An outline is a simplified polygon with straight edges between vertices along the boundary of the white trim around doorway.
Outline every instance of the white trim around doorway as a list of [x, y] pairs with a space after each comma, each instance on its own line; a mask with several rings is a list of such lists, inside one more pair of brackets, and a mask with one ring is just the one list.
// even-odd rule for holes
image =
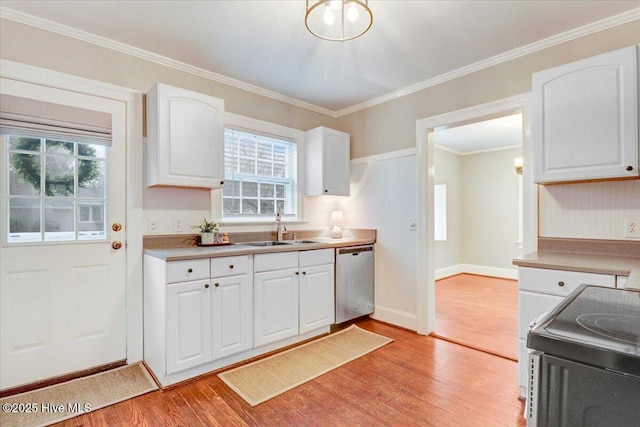
[[426, 335], [435, 330], [435, 287], [434, 246], [434, 230], [432, 216], [434, 201], [433, 197], [434, 181], [434, 141], [428, 136], [437, 127], [482, 120], [488, 118], [521, 112], [523, 116], [523, 145], [524, 167], [523, 171], [524, 223], [524, 253], [535, 251], [537, 247], [537, 198], [531, 172], [531, 164], [532, 154], [530, 140], [530, 94], [523, 94], [427, 118], [416, 121], [417, 182], [417, 231], [418, 235], [417, 290], [417, 332]]

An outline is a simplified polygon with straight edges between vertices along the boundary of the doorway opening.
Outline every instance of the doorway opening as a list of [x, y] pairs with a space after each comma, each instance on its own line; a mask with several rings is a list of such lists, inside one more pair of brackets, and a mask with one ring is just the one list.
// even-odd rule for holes
[[514, 163], [520, 164], [522, 156], [522, 113], [518, 113], [459, 125], [442, 126], [434, 129], [434, 262], [436, 285], [436, 317], [435, 336], [511, 359], [517, 360], [517, 280], [517, 272], [510, 261], [522, 255], [521, 185], [520, 176], [514, 168]]
[[[418, 333], [448, 335], [444, 325], [460, 328], [466, 323], [461, 340], [450, 336], [449, 340], [514, 359], [517, 354], [517, 270], [511, 266], [511, 258], [535, 250], [537, 230], [534, 215], [537, 209], [534, 190], [529, 167], [531, 155], [528, 134], [529, 95], [521, 95], [417, 121], [418, 181], [418, 258]], [[455, 193], [455, 183], [438, 182], [445, 175], [447, 158], [455, 154], [437, 147], [438, 132], [486, 122], [514, 115], [520, 117], [517, 131], [520, 136], [519, 147], [482, 147], [469, 150], [476, 153], [460, 155], [466, 159], [457, 161], [460, 169], [463, 164], [469, 169], [457, 171], [459, 191], [467, 191], [464, 196]], [[437, 229], [443, 212], [436, 213], [436, 200], [441, 200], [435, 185], [445, 184], [447, 211], [445, 236], [450, 246], [457, 246], [458, 257], [451, 258], [443, 248], [446, 244], [441, 239], [442, 231]], [[505, 174], [501, 178], [512, 180], [510, 192], [516, 191], [509, 202], [501, 202], [498, 196], [506, 191], [498, 183], [480, 185], [498, 170]], [[513, 346], [494, 328], [505, 315], [513, 318], [508, 335], [513, 334]], [[447, 309], [447, 296], [438, 295], [436, 282], [437, 278], [444, 287], [452, 282], [460, 282], [449, 289], [460, 288], [450, 299], [454, 307]], [[510, 214], [516, 226], [505, 226], [505, 221], [498, 221], [497, 231], [487, 226], [483, 218]], [[494, 247], [502, 230], [508, 230], [509, 249], [505, 251]], [[504, 295], [508, 303], [498, 303], [492, 286], [500, 290], [512, 289]], [[514, 162], [517, 157], [524, 158], [524, 172], [519, 178], [514, 167]], [[509, 352], [495, 351], [497, 341], [505, 342], [506, 347], [513, 347]], [[476, 339], [486, 337], [484, 349], [464, 336]], [[438, 308], [449, 312], [449, 318], [442, 317], [438, 326]], [[501, 313], [491, 304], [508, 307], [509, 314]], [[462, 181], [471, 182], [466, 190], [460, 190]], [[464, 303], [476, 305], [479, 311], [475, 313]], [[499, 166], [492, 165], [492, 158], [501, 158]], [[487, 208], [496, 208], [498, 213], [492, 213]], [[503, 203], [509, 203], [509, 214]], [[477, 230], [478, 236], [470, 236]], [[485, 300], [472, 292], [478, 292]]]

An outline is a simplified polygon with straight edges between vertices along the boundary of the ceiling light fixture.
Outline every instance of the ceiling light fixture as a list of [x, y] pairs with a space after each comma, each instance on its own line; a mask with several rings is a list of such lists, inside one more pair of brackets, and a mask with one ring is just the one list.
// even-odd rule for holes
[[364, 34], [371, 28], [373, 21], [373, 16], [368, 4], [368, 0], [306, 0], [306, 7], [305, 24], [308, 30], [314, 35], [322, 39], [332, 41], [344, 41], [354, 39]]

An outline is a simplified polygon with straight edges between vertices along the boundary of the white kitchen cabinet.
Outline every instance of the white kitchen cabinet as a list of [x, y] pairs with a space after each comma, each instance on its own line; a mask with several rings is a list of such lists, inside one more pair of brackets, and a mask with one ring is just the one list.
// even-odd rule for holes
[[253, 276], [252, 257], [246, 255], [211, 258], [210, 263], [211, 276], [212, 326], [212, 345], [213, 359], [216, 360], [236, 354], [249, 349], [253, 347]]
[[170, 374], [194, 367], [212, 360], [212, 337], [210, 284], [208, 279], [189, 282], [184, 282], [166, 285], [166, 317], [171, 320], [166, 323], [166, 373]]
[[146, 95], [147, 131], [147, 186], [172, 186], [206, 188], [219, 188], [223, 185], [224, 173], [224, 120], [224, 100], [163, 84], [157, 82]]
[[632, 46], [550, 69], [533, 74], [532, 88], [533, 94], [532, 120], [533, 172], [534, 182], [547, 183], [604, 179], [635, 178], [639, 177], [638, 133], [638, 46]]
[[253, 347], [253, 296], [252, 279], [250, 274], [239, 275], [212, 279], [211, 297], [212, 305], [212, 336], [213, 360], [218, 359], [235, 354]]
[[255, 315], [254, 322], [254, 346], [259, 346], [330, 325], [334, 322], [335, 293], [334, 288], [334, 249], [321, 249], [309, 251], [290, 252], [255, 255], [254, 270]]
[[327, 264], [323, 265], [302, 268], [300, 279], [299, 296], [300, 303], [299, 318], [299, 332], [304, 333], [334, 323], [335, 313], [334, 278], [334, 264]]
[[306, 196], [328, 195], [349, 196], [350, 192], [349, 184], [350, 176], [350, 134], [324, 127], [318, 127], [306, 132], [305, 144], [306, 160], [305, 166], [306, 170]]
[[524, 267], [518, 267], [518, 357], [519, 373], [518, 378], [521, 396], [525, 396], [527, 387], [527, 348], [526, 344], [527, 336], [531, 322], [544, 313], [550, 312], [568, 295], [582, 284], [587, 284], [611, 287], [616, 287], [616, 276], [612, 275], [570, 271]]
[[298, 322], [299, 305], [298, 298], [298, 278], [299, 272], [297, 268], [285, 269], [258, 273], [254, 273], [254, 292], [255, 300], [254, 323], [254, 346], [259, 346], [297, 335], [299, 333]]

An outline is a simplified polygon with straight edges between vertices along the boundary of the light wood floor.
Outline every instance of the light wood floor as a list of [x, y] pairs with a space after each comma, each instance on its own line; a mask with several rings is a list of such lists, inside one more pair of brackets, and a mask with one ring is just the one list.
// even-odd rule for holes
[[196, 381], [164, 392], [157, 391], [63, 422], [63, 426], [338, 426], [472, 426], [485, 427], [496, 426], [525, 427], [522, 403], [518, 400], [517, 364], [512, 361], [429, 336], [420, 336], [413, 332], [371, 320], [358, 323], [363, 328], [393, 338], [394, 342], [386, 346], [253, 408], [241, 399], [214, 375], [203, 377]]
[[517, 361], [517, 281], [467, 274], [461, 274], [436, 281], [436, 322], [435, 335], [452, 341]]

